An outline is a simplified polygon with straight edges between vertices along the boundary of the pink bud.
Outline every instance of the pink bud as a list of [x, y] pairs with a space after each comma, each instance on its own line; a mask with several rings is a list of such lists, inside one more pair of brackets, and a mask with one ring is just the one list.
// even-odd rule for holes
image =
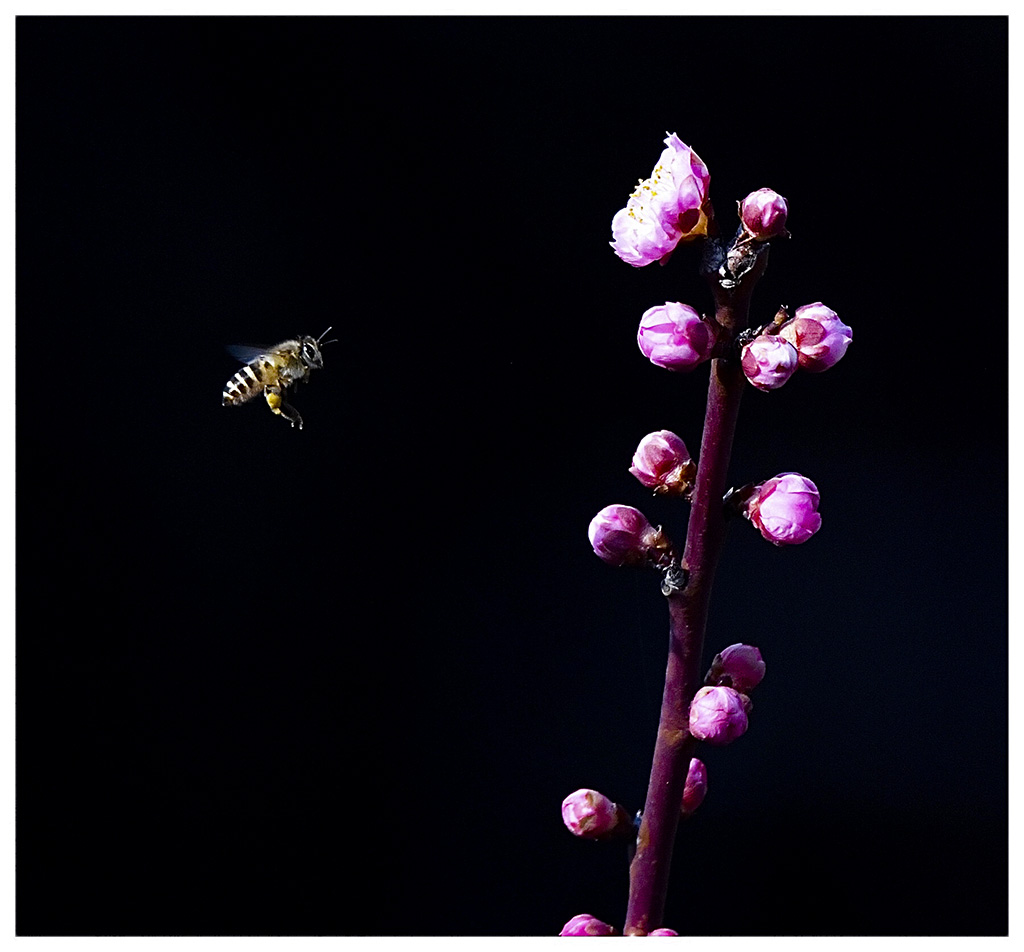
[[605, 561], [613, 565], [640, 564], [649, 559], [656, 559], [657, 553], [668, 549], [667, 540], [659, 529], [654, 528], [639, 510], [628, 506], [616, 504], [605, 507], [592, 520], [589, 526], [588, 535], [595, 553]]
[[798, 367], [798, 353], [792, 344], [773, 335], [761, 335], [742, 348], [741, 355], [741, 363], [744, 374], [752, 385], [765, 392], [779, 388], [789, 379]]
[[682, 798], [682, 814], [691, 815], [702, 803], [707, 792], [707, 774], [705, 764], [697, 758], [692, 758], [689, 765]]
[[758, 529], [764, 538], [776, 545], [803, 543], [817, 532], [821, 524], [821, 518], [817, 511], [820, 499], [817, 488], [812, 481], [796, 473], [785, 473], [768, 480], [759, 487], [747, 504], [745, 515]]
[[719, 677], [725, 676], [729, 678], [732, 687], [743, 693], [749, 693], [764, 677], [766, 667], [759, 649], [753, 646], [740, 643], [729, 646], [723, 650], [715, 660], [715, 666]]
[[649, 434], [642, 439], [634, 455], [629, 471], [645, 486], [658, 492], [680, 495], [688, 490], [697, 470], [682, 439], [669, 430], [660, 430]]
[[750, 705], [749, 699], [732, 688], [720, 686], [706, 686], [699, 690], [691, 703], [689, 713], [689, 728], [692, 735], [699, 740], [716, 745], [728, 744], [743, 734], [748, 728], [747, 713]]
[[800, 368], [812, 372], [821, 372], [831, 367], [841, 359], [852, 340], [852, 329], [843, 323], [835, 312], [820, 302], [797, 308], [793, 318], [781, 327], [779, 334], [797, 349]]
[[788, 210], [787, 200], [771, 189], [763, 188], [749, 194], [739, 205], [739, 214], [745, 231], [753, 238], [760, 241], [787, 234], [785, 226]]
[[642, 316], [638, 333], [638, 344], [644, 355], [655, 365], [674, 371], [688, 371], [709, 358], [715, 341], [711, 329], [693, 308], [677, 302], [668, 302], [664, 305], [650, 308]]
[[559, 936], [609, 936], [614, 935], [616, 930], [611, 926], [588, 914], [582, 914], [574, 917], [567, 922], [560, 931]]
[[667, 145], [649, 179], [641, 181], [628, 200], [627, 205], [614, 216], [612, 224], [613, 239], [612, 249], [626, 262], [637, 268], [667, 258], [680, 242], [692, 240], [707, 233], [708, 218], [705, 207], [709, 182], [708, 170], [698, 156], [673, 133], [664, 140]]
[[617, 805], [603, 794], [591, 789], [580, 789], [566, 797], [561, 808], [563, 821], [570, 832], [579, 837], [595, 839], [608, 835], [619, 825], [620, 811]]
[[650, 937], [657, 936], [677, 936], [680, 934], [674, 930], [667, 928], [658, 928], [646, 934]]

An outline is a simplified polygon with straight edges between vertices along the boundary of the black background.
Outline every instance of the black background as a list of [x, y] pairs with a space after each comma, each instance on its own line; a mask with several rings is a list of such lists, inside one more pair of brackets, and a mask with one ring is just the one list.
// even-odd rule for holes
[[[1007, 19], [19, 18], [17, 27], [18, 667], [17, 931], [21, 934], [548, 934], [582, 911], [622, 926], [628, 881], [621, 848], [575, 841], [560, 824], [560, 799], [579, 786], [596, 787], [635, 811], [643, 802], [659, 702], [668, 621], [655, 578], [600, 563], [585, 539], [590, 516], [612, 501], [636, 505], [682, 541], [686, 508], [652, 499], [626, 471], [640, 436], [667, 427], [698, 447], [708, 370], [678, 376], [651, 367], [634, 344], [639, 314], [666, 299], [711, 307], [690, 249], [664, 267], [630, 268], [608, 249], [611, 218], [675, 131], [708, 163], [718, 218], [732, 222], [733, 201], [766, 184], [789, 198], [791, 241], [774, 248], [753, 317], [823, 299], [855, 330], [848, 356], [826, 375], [798, 375], [780, 392], [745, 394], [731, 472], [734, 485], [797, 469], [820, 486], [823, 530], [805, 546], [775, 550], [744, 523], [733, 527], [715, 588], [707, 652], [744, 640], [760, 646], [768, 665], [748, 734], [729, 748], [705, 751], [711, 792], [679, 840], [666, 923], [691, 934], [1005, 934], [1006, 928]], [[307, 425], [294, 431], [260, 404], [222, 408], [221, 385], [237, 368], [224, 345], [271, 342], [335, 325], [324, 368], [294, 397]]]

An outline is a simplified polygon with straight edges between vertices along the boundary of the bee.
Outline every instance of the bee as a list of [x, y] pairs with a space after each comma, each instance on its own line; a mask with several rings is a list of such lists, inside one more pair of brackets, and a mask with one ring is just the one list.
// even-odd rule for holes
[[303, 425], [301, 414], [283, 400], [285, 391], [296, 383], [308, 380], [312, 370], [323, 368], [321, 345], [337, 340], [323, 342], [323, 338], [333, 329], [329, 327], [318, 339], [305, 335], [296, 339], [286, 340], [266, 349], [240, 346], [228, 346], [229, 353], [246, 363], [226, 384], [221, 398], [224, 406], [239, 405], [262, 393], [274, 414], [282, 416], [301, 429]]

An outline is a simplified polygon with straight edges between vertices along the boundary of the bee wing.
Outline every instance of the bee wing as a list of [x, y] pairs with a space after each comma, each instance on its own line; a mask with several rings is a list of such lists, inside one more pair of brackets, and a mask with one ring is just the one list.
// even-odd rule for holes
[[245, 345], [229, 345], [225, 348], [229, 354], [243, 363], [248, 363], [258, 357], [267, 354], [267, 348], [256, 347]]

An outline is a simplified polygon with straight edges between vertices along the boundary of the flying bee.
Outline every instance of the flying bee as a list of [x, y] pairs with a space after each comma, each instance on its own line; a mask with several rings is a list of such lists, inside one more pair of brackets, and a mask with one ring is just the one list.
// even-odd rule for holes
[[296, 339], [286, 340], [266, 349], [231, 345], [228, 350], [231, 355], [245, 362], [245, 366], [230, 379], [225, 386], [222, 397], [223, 406], [239, 405], [262, 393], [274, 414], [282, 416], [301, 429], [303, 425], [301, 415], [283, 399], [285, 391], [296, 383], [308, 380], [312, 370], [323, 368], [322, 343], [332, 343], [323, 339], [332, 328], [329, 327], [319, 338], [304, 335]]

